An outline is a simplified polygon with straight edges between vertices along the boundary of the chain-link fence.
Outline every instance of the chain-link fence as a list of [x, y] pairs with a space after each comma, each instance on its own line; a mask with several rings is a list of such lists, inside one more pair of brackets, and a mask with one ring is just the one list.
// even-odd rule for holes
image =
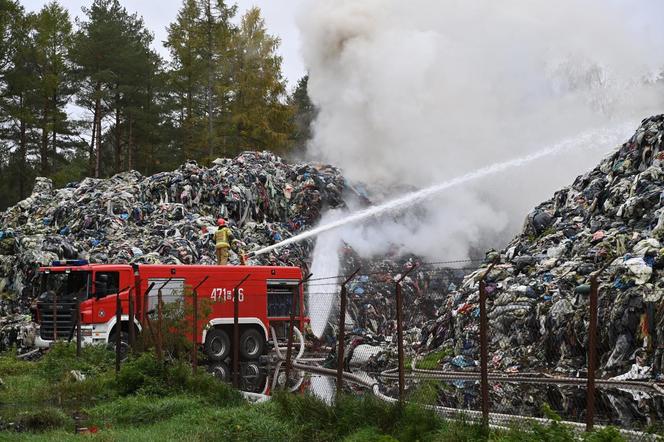
[[[589, 277], [587, 308], [583, 358], [589, 362], [585, 369], [567, 377], [547, 370], [522, 370], [500, 369], [502, 351], [493, 334], [506, 332], [497, 317], [502, 307], [491, 278], [492, 264], [488, 263], [479, 271], [469, 262], [406, 263], [398, 268], [388, 262], [370, 267], [370, 271], [354, 267], [339, 275], [308, 276], [284, 285], [268, 286], [268, 293], [253, 292], [250, 273], [226, 283], [225, 293], [201, 293], [206, 277], [192, 285], [173, 288], [174, 279], [155, 281], [134, 298], [129, 291], [116, 305], [117, 322], [136, 315], [137, 329], [127, 331], [127, 346], [123, 344], [124, 335], [115, 335], [118, 368], [128, 346], [135, 351], [154, 351], [158, 358], [190, 356], [193, 370], [204, 369], [248, 393], [261, 396], [279, 390], [313, 394], [332, 404], [339, 394], [375, 394], [386, 400], [417, 402], [450, 416], [463, 410], [472, 420], [504, 426], [527, 417], [544, 419], [556, 414], [580, 428], [592, 428], [594, 424], [611, 424], [640, 430], [656, 426], [664, 417], [664, 386], [647, 378], [637, 381], [626, 379], [594, 379], [598, 361], [596, 336], [602, 333], [603, 310], [602, 283], [602, 268]], [[245, 323], [256, 313], [250, 308], [252, 296], [266, 296], [267, 316], [262, 343], [255, 348]], [[210, 324], [210, 303], [225, 303], [229, 309], [220, 328]], [[179, 300], [182, 305], [175, 316], [171, 306]], [[468, 298], [459, 299], [462, 280]], [[130, 302], [140, 298], [142, 309]], [[180, 338], [178, 342], [168, 341], [174, 335]], [[80, 340], [80, 322], [75, 336]]]

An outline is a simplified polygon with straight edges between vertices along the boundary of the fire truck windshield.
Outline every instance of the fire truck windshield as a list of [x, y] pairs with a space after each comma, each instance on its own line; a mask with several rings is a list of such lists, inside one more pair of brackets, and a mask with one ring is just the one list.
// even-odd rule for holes
[[43, 274], [43, 279], [42, 292], [55, 292], [59, 297], [72, 298], [76, 297], [81, 300], [87, 299], [89, 292], [89, 280], [90, 272], [77, 271], [73, 271], [68, 273], [64, 272], [52, 272]]

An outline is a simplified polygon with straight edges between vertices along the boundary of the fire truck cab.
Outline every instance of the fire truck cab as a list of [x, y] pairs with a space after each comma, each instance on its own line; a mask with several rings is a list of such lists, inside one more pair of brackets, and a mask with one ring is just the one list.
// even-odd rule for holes
[[[277, 339], [282, 340], [287, 334], [292, 302], [295, 298], [295, 326], [302, 330], [308, 319], [304, 315], [304, 300], [301, 269], [294, 267], [246, 266], [158, 265], [90, 264], [83, 260], [53, 262], [51, 266], [40, 268], [40, 286], [36, 306], [36, 322], [40, 325], [36, 346], [47, 347], [57, 339], [75, 339], [78, 310], [80, 314], [82, 344], [106, 344], [115, 341], [117, 332], [121, 334], [121, 341], [126, 342], [131, 326], [138, 335], [148, 321], [148, 315], [157, 309], [158, 299], [161, 291], [162, 305], [180, 300], [184, 303], [192, 303], [192, 296], [185, 296], [195, 287], [200, 306], [205, 299], [208, 309], [199, 309], [196, 342], [203, 346], [208, 357], [213, 361], [222, 361], [230, 355], [234, 321], [234, 289], [237, 285], [239, 311], [238, 320], [240, 331], [240, 354], [243, 359], [253, 360], [265, 353], [273, 329]], [[192, 339], [193, 319], [190, 314], [184, 316], [191, 324], [188, 338]], [[130, 323], [129, 302], [131, 298], [135, 319]], [[121, 312], [119, 325], [116, 317], [118, 296]]]

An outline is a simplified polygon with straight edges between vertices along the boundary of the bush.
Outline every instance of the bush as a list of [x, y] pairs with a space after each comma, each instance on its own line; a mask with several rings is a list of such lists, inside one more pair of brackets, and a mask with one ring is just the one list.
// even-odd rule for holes
[[8, 353], [0, 357], [0, 377], [4, 377], [8, 376], [17, 375], [27, 374], [35, 369], [35, 364], [31, 362], [17, 359], [15, 354]]
[[609, 427], [598, 430], [596, 430], [588, 434], [584, 435], [583, 440], [589, 442], [622, 442], [625, 440], [618, 430], [613, 427]]
[[15, 418], [16, 429], [35, 432], [41, 432], [64, 427], [68, 421], [68, 417], [59, 409], [52, 407], [48, 407], [26, 412], [20, 412]]
[[138, 393], [147, 396], [165, 396], [171, 394], [195, 394], [211, 403], [225, 406], [241, 404], [242, 398], [240, 394], [208, 373], [200, 372], [194, 376], [190, 365], [181, 361], [169, 364], [160, 364], [151, 353], [145, 353], [127, 362], [122, 366], [115, 382], [115, 387], [120, 395], [125, 396]]
[[76, 347], [75, 343], [58, 342], [51, 347], [37, 364], [39, 373], [46, 379], [53, 381], [63, 380], [64, 375], [72, 370], [78, 370], [87, 375], [93, 375], [105, 372], [111, 369], [114, 365], [114, 353], [105, 346], [101, 345], [92, 345], [83, 347], [80, 358], [76, 358]]
[[57, 399], [59, 403], [72, 404], [84, 404], [93, 403], [99, 400], [106, 400], [116, 396], [115, 385], [115, 381], [111, 372], [89, 376], [84, 381], [76, 381], [70, 377], [66, 377], [61, 381], [51, 386], [48, 391], [50, 396]]
[[127, 426], [151, 424], [160, 421], [169, 419], [177, 415], [196, 410], [201, 408], [201, 401], [195, 398], [189, 397], [172, 397], [156, 399], [152, 397], [139, 395], [119, 399], [107, 404], [101, 405], [90, 410], [90, 414], [93, 422], [103, 425], [110, 423]]
[[118, 392], [122, 395], [127, 395], [136, 393], [141, 389], [144, 393], [160, 395], [166, 394], [167, 390], [164, 384], [165, 378], [165, 370], [163, 365], [159, 363], [151, 353], [145, 353], [126, 362], [121, 367], [116, 379], [116, 387]]
[[343, 396], [334, 407], [329, 406], [320, 400], [310, 395], [300, 397], [280, 393], [274, 395], [273, 400], [276, 404], [276, 413], [285, 419], [294, 421], [298, 426], [302, 426], [305, 434], [317, 434], [317, 440], [338, 440], [354, 434], [360, 428], [372, 427], [377, 431], [393, 436], [400, 440], [424, 440], [426, 436], [442, 427], [442, 420], [434, 412], [415, 405], [402, 406], [383, 402], [371, 396], [361, 397]]

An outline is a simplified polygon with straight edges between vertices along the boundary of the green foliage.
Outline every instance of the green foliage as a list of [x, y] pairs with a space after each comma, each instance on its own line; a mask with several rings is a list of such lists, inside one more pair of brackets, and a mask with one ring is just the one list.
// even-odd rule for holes
[[283, 418], [290, 421], [303, 428], [303, 434], [310, 434], [317, 433], [318, 441], [337, 440], [353, 434], [360, 428], [370, 427], [401, 440], [422, 440], [427, 435], [442, 427], [442, 420], [434, 413], [419, 406], [409, 405], [404, 407], [383, 402], [371, 396], [363, 397], [344, 397], [333, 407], [329, 407], [317, 398], [307, 395], [300, 397], [283, 394], [276, 394], [273, 399], [277, 406], [276, 412]]
[[317, 115], [318, 111], [312, 102], [308, 94], [308, 83], [309, 77], [306, 75], [299, 80], [295, 89], [289, 99], [289, 104], [292, 108], [293, 112], [292, 116], [293, 138], [293, 152], [296, 154], [303, 154], [306, 149], [306, 144], [312, 136], [312, 125]]
[[[294, 147], [301, 153], [311, 133], [310, 128], [316, 112], [307, 93], [307, 77], [302, 78], [289, 98], [278, 52], [280, 40], [269, 33], [259, 8], [251, 8], [241, 17], [236, 17], [238, 6], [223, 0], [184, 0], [176, 20], [169, 25], [166, 46], [170, 53], [170, 62], [166, 64], [151, 47], [153, 37], [140, 16], [127, 10], [119, 0], [92, 0], [73, 23], [68, 11], [56, 1], [47, 2], [37, 13], [26, 12], [17, 0], [0, 0], [0, 123], [0, 210], [30, 195], [35, 176], [48, 176], [58, 187], [91, 176], [107, 176], [132, 169], [148, 174], [175, 168], [188, 158], [207, 163], [219, 156], [233, 156], [242, 150], [265, 149], [285, 154]], [[72, 103], [86, 109], [83, 120], [73, 121], [69, 115]]]
[[153, 424], [196, 409], [201, 408], [201, 401], [192, 397], [178, 396], [163, 398], [157, 398], [146, 396], [138, 395], [119, 399], [112, 402], [98, 406], [88, 410], [92, 423], [101, 426], [107, 426], [108, 424], [128, 426]]
[[23, 374], [26, 374], [35, 369], [35, 364], [31, 362], [17, 359], [15, 353], [7, 353], [0, 356], [0, 378], [8, 376]]
[[438, 369], [441, 361], [448, 356], [453, 355], [453, 349], [449, 348], [443, 348], [443, 349], [430, 353], [426, 355], [420, 360], [416, 361], [416, 368], [430, 370]]
[[81, 357], [76, 358], [76, 347], [75, 343], [58, 342], [50, 349], [38, 363], [38, 369], [41, 376], [50, 381], [59, 381], [63, 379], [66, 374], [73, 370], [81, 371], [85, 375], [93, 375], [105, 372], [114, 366], [114, 353], [104, 346], [87, 346], [82, 348]]
[[593, 431], [593, 432], [584, 435], [583, 440], [587, 442], [621, 442], [625, 441], [624, 437], [620, 433], [615, 427], [607, 427], [602, 429]]
[[128, 395], [142, 391], [152, 393], [166, 394], [165, 385], [160, 381], [166, 373], [164, 366], [159, 363], [151, 353], [144, 353], [138, 357], [130, 360], [123, 364], [117, 376], [117, 380], [116, 384], [118, 392], [122, 395]]
[[409, 400], [411, 402], [422, 405], [436, 405], [438, 400], [440, 389], [441, 391], [441, 382], [433, 380], [423, 380], [410, 395]]
[[46, 407], [44, 408], [38, 408], [34, 410], [19, 413], [14, 420], [18, 428], [28, 430], [26, 431], [41, 432], [51, 430], [63, 427], [69, 422], [71, 421], [60, 409], [53, 407]]
[[292, 128], [293, 107], [286, 105], [286, 86], [281, 73], [281, 57], [276, 54], [281, 40], [268, 34], [260, 9], [253, 7], [248, 10], [242, 18], [238, 31], [234, 35], [232, 47], [234, 62], [232, 66], [234, 82], [232, 86], [233, 98], [230, 103], [231, 127], [231, 136], [237, 150], [269, 149], [283, 151], [289, 147]]
[[[118, 377], [100, 349], [85, 354], [79, 363], [67, 345], [53, 348], [48, 356], [37, 362], [15, 361], [10, 353], [0, 357], [0, 368], [5, 385], [0, 391], [0, 403], [13, 405], [0, 408], [0, 422], [15, 422], [17, 427], [27, 433], [0, 432], [0, 439], [33, 441], [60, 440], [78, 441], [81, 437], [72, 433], [74, 410], [87, 417], [83, 423], [100, 428], [95, 438], [130, 441], [179, 440], [185, 435], [188, 440], [260, 440], [376, 442], [409, 441], [495, 441], [512, 442], [540, 441], [545, 442], [583, 440], [595, 442], [623, 440], [616, 429], [608, 428], [579, 436], [561, 423], [560, 417], [547, 407], [543, 411], [553, 422], [549, 424], [525, 424], [518, 428], [488, 432], [480, 426], [466, 422], [461, 418], [447, 420], [430, 411], [411, 402], [405, 406], [383, 402], [372, 396], [343, 396], [333, 407], [310, 395], [300, 396], [279, 392], [267, 403], [249, 404], [235, 391], [206, 373], [192, 375], [190, 366], [183, 362], [159, 363], [149, 352], [125, 362]], [[107, 368], [91, 370], [85, 381], [73, 381], [64, 367], [95, 363]], [[420, 384], [413, 397], [428, 403], [437, 396], [438, 384], [434, 382]], [[46, 370], [55, 370], [63, 375], [62, 380], [50, 381], [42, 376]]]
[[399, 441], [391, 436], [382, 434], [376, 428], [370, 427], [366, 427], [368, 428], [363, 428], [351, 434], [342, 440], [345, 442], [397, 442]]
[[242, 401], [240, 394], [227, 385], [220, 382], [208, 373], [201, 372], [194, 376], [191, 371], [191, 366], [183, 362], [176, 362], [168, 364], [161, 364], [157, 361], [152, 353], [145, 353], [135, 358], [130, 360], [123, 364], [115, 382], [115, 386], [119, 394], [125, 396], [133, 394], [138, 394], [161, 397], [174, 394], [182, 394], [187, 393], [196, 395], [211, 403], [218, 404], [238, 404]]

